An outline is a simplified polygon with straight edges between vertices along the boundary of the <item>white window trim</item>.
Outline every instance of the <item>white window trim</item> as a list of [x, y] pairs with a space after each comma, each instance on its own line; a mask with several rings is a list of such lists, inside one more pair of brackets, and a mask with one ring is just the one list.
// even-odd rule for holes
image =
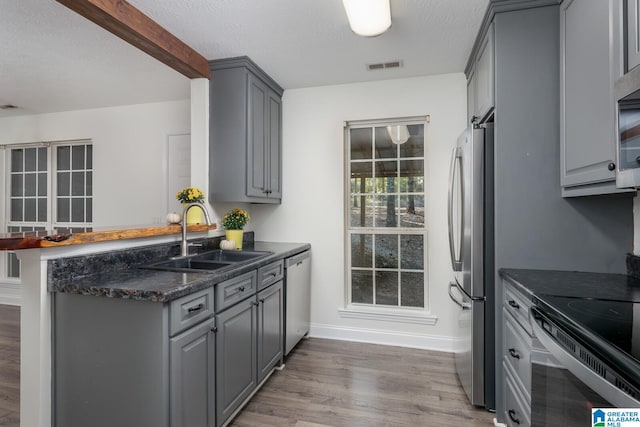
[[[423, 124], [425, 137], [424, 151], [425, 175], [428, 169], [428, 147], [426, 142], [428, 125], [430, 121], [430, 115], [387, 119], [345, 121], [343, 125], [344, 168], [344, 187], [343, 191], [344, 203], [344, 225], [343, 230], [345, 254], [344, 283], [344, 306], [338, 309], [339, 316], [343, 318], [360, 319], [427, 325], [435, 325], [437, 321], [437, 316], [430, 313], [430, 295], [428, 255], [428, 229], [427, 220], [423, 229], [395, 228], [381, 231], [381, 228], [360, 228], [351, 231], [349, 209], [351, 192], [349, 170], [350, 155], [349, 150], [349, 129], [360, 127], [374, 127], [379, 125], [400, 124]], [[351, 258], [350, 243], [351, 235], [354, 231], [358, 233], [399, 234], [423, 234], [425, 244], [423, 249], [424, 263], [424, 307], [396, 307], [381, 305], [351, 303]], [[425, 186], [424, 190], [425, 206], [429, 206], [431, 193], [428, 189], [429, 183], [425, 176]]]

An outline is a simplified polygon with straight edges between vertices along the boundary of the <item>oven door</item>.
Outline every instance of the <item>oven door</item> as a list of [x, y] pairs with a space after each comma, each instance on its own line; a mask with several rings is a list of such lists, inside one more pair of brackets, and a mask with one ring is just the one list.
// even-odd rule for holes
[[[592, 408], [640, 408], [640, 402], [609, 382], [598, 373], [615, 376], [615, 372], [567, 333], [558, 322], [538, 307], [532, 307], [531, 311], [532, 329], [542, 348], [532, 352], [531, 426], [556, 426], [578, 427], [592, 424]], [[590, 367], [584, 361], [589, 361]]]

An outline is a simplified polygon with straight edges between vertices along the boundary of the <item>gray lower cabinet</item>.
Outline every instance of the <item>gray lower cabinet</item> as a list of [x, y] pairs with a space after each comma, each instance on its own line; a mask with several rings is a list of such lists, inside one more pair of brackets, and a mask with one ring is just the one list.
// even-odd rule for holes
[[615, 185], [616, 164], [615, 147], [615, 114], [613, 94], [614, 81], [622, 74], [621, 34], [622, 30], [621, 2], [614, 0], [564, 0], [560, 7], [560, 126], [561, 184], [564, 197], [623, 192], [629, 191], [617, 189]]
[[210, 201], [218, 202], [280, 203], [282, 195], [282, 139], [281, 135], [282, 121], [282, 109], [281, 100], [283, 89], [252, 61], [247, 56], [209, 61], [212, 76], [210, 82]]
[[283, 287], [283, 282], [280, 281], [261, 291], [258, 295], [258, 344], [257, 348], [258, 354], [258, 384], [262, 381], [283, 358], [283, 324], [284, 320]]
[[504, 419], [509, 427], [525, 427], [531, 425], [531, 367], [532, 339], [528, 315], [531, 304], [527, 297], [506, 281], [503, 281], [504, 288], [503, 311], [504, 322], [502, 329], [502, 368], [504, 372], [504, 401], [503, 406], [505, 410]]
[[256, 359], [257, 333], [257, 304], [254, 298], [249, 298], [216, 315], [217, 328], [216, 339], [216, 345], [218, 350], [216, 358], [216, 366], [217, 426], [222, 425], [257, 387]]
[[216, 337], [217, 350], [216, 365], [217, 426], [221, 426], [240, 408], [253, 393], [259, 384], [282, 360], [283, 336], [283, 293], [282, 280], [262, 290], [256, 295], [237, 304], [216, 315], [217, 332]]
[[215, 329], [215, 319], [210, 319], [170, 339], [170, 410], [171, 426], [192, 427], [215, 427], [215, 341], [213, 333]]

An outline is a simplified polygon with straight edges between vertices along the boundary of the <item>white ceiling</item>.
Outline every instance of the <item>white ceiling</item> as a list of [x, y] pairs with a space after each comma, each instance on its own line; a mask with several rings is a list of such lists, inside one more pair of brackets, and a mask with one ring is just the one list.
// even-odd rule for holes
[[[350, 31], [341, 0], [129, 0], [132, 4], [208, 59], [248, 55], [286, 89], [437, 74], [463, 71], [489, 0], [392, 0], [392, 28], [382, 35], [372, 38], [358, 37]], [[0, 15], [0, 105], [11, 104], [19, 106], [17, 110], [0, 110], [0, 117], [183, 99], [189, 98], [189, 80], [53, 0], [4, 0]], [[365, 64], [403, 60], [404, 68], [368, 71]]]

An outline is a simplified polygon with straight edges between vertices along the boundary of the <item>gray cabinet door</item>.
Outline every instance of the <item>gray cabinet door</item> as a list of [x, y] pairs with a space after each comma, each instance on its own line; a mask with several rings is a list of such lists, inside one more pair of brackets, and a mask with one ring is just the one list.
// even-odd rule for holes
[[257, 318], [257, 308], [255, 298], [250, 298], [224, 311], [216, 316], [217, 331], [216, 336], [216, 399], [217, 403], [216, 410], [217, 426], [222, 425], [227, 419], [253, 391], [257, 385], [256, 370]]
[[283, 356], [283, 321], [284, 317], [283, 308], [283, 282], [279, 281], [258, 293], [258, 383], [280, 362]]
[[[619, 41], [613, 35], [620, 29], [614, 18], [620, 9], [614, 0], [564, 0], [560, 9], [561, 93], [561, 132], [560, 136], [561, 152], [561, 186], [566, 187], [595, 184], [602, 188], [602, 183], [615, 180], [615, 124], [613, 90], [613, 82], [621, 73], [622, 65]], [[609, 185], [615, 192], [615, 184]], [[596, 192], [610, 192], [600, 189]]]
[[475, 90], [474, 101], [475, 103], [474, 114], [479, 120], [483, 120], [495, 105], [494, 98], [494, 28], [492, 23], [484, 38], [479, 51], [474, 73], [475, 77]]
[[268, 153], [268, 197], [278, 199], [282, 198], [282, 191], [281, 187], [282, 177], [281, 163], [282, 155], [281, 151], [282, 149], [281, 130], [282, 126], [282, 113], [281, 98], [274, 92], [270, 90], [268, 94], [269, 130]]
[[626, 42], [627, 64], [627, 71], [628, 71], [640, 64], [640, 33], [639, 29], [640, 13], [640, 0], [627, 0], [627, 8], [626, 12], [627, 18], [627, 37]]
[[265, 168], [265, 164], [268, 157], [267, 149], [268, 127], [267, 102], [269, 89], [263, 82], [249, 72], [248, 77], [248, 117], [247, 166], [246, 170], [247, 178], [247, 196], [262, 197], [268, 196], [268, 184], [267, 177], [268, 169]]
[[215, 324], [214, 319], [210, 319], [186, 331], [170, 340], [170, 404], [171, 426], [179, 427], [215, 427], [215, 342], [213, 332]]

